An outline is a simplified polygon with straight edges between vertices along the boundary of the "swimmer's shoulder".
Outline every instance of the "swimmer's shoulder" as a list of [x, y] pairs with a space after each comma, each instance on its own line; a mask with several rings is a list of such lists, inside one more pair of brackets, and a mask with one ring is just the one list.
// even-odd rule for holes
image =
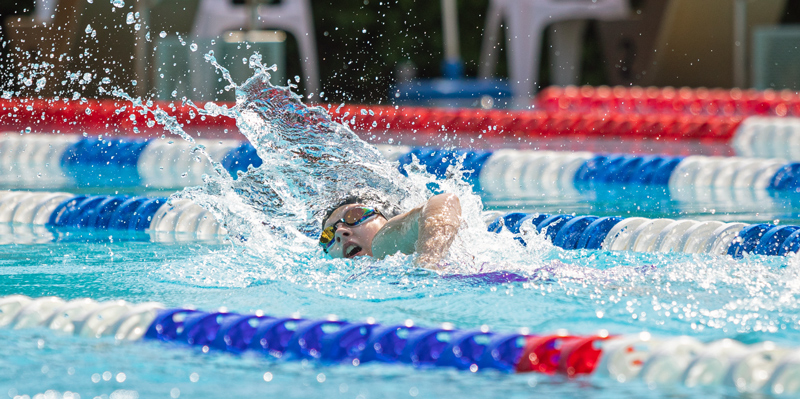
[[409, 255], [415, 253], [415, 247], [419, 232], [419, 218], [424, 206], [420, 206], [409, 211], [391, 218], [376, 234], [372, 242], [372, 247], [373, 257], [380, 258], [399, 252]]

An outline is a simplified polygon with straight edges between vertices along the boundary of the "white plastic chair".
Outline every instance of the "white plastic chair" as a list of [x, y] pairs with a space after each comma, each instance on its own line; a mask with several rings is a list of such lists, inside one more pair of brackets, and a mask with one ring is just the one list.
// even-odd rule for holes
[[554, 26], [550, 36], [551, 44], [551, 59], [554, 65], [553, 74], [553, 83], [560, 85], [577, 84], [581, 58], [581, 41], [587, 19], [612, 20], [625, 18], [629, 12], [628, 0], [490, 0], [482, 47], [479, 77], [488, 77], [493, 74], [497, 61], [497, 44], [499, 43], [501, 22], [505, 24], [506, 30], [509, 75], [515, 106], [520, 107], [528, 106], [531, 98], [535, 93], [539, 75], [539, 67], [543, 32], [549, 26]]
[[[301, 65], [306, 82], [306, 93], [319, 93], [320, 84], [313, 21], [310, 0], [282, 0], [279, 4], [271, 5], [258, 5], [257, 10], [257, 20], [254, 27], [279, 29], [289, 32], [297, 39], [301, 60]], [[242, 5], [235, 5], [229, 0], [201, 0], [192, 32], [192, 36], [200, 38], [214, 38], [222, 35], [225, 31], [243, 28], [249, 24], [248, 6]]]

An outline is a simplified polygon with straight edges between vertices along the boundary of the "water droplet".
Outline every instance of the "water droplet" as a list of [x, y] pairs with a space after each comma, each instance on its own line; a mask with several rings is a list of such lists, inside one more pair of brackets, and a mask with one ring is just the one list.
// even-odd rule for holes
[[135, 86], [139, 83], [135, 80], [132, 80], [131, 83], [134, 87]]
[[300, 77], [296, 75], [294, 78], [295, 82], [299, 83], [300, 79]]
[[192, 43], [190, 46], [190, 50], [193, 52], [197, 51], [198, 47], [196, 43]]
[[121, 8], [125, 6], [125, 1], [123, 0], [111, 0], [111, 4], [115, 7], [117, 8]]
[[261, 66], [262, 58], [261, 54], [257, 53], [255, 53], [249, 57], [249, 67], [254, 69]]
[[126, 18], [126, 23], [129, 24], [129, 25], [134, 23], [135, 21], [134, 15], [133, 12], [128, 12]]
[[85, 32], [86, 34], [90, 34], [93, 30], [93, 29], [90, 24], [87, 24], [86, 29], [85, 27]]
[[104, 77], [104, 79], [103, 77], [101, 81], [102, 83], [103, 84], [107, 84], [111, 83], [111, 82], [110, 78], [106, 77]]
[[45, 77], [41, 77], [36, 81], [36, 85], [37, 89], [43, 89], [46, 84], [46, 79]]
[[159, 37], [164, 38], [168, 35], [167, 34], [165, 31], [161, 31], [159, 34]]
[[89, 115], [93, 112], [92, 111], [90, 108], [87, 108], [85, 111], [86, 114]]

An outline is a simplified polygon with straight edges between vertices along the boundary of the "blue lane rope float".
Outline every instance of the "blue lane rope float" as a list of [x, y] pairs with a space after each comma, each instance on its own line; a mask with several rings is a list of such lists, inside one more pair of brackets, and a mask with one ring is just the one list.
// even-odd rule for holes
[[156, 302], [134, 304], [118, 300], [99, 303], [90, 299], [76, 299], [68, 302], [56, 297], [31, 298], [20, 295], [0, 296], [0, 327], [17, 329], [42, 327], [89, 338], [113, 337], [118, 341], [158, 341], [203, 348], [202, 352], [257, 353], [277, 361], [311, 360], [327, 364], [347, 364], [358, 366], [367, 362], [405, 364], [420, 368], [450, 368], [473, 372], [493, 370], [505, 373], [534, 372], [616, 380], [620, 383], [639, 380], [647, 384], [681, 384], [688, 387], [720, 385], [751, 393], [792, 394], [800, 392], [797, 377], [800, 373], [800, 348], [781, 347], [768, 341], [747, 345], [727, 338], [707, 343], [688, 336], [657, 338], [646, 332], [627, 335], [612, 335], [603, 330], [591, 335], [575, 335], [562, 331], [552, 334], [532, 334], [523, 329], [516, 333], [497, 333], [484, 326], [478, 329], [460, 330], [447, 323], [435, 328], [416, 326], [411, 320], [401, 324], [378, 324], [372, 319], [362, 322], [350, 322], [331, 317], [324, 319], [270, 316], [262, 313], [238, 314], [222, 310], [207, 312], [189, 308], [167, 308]]
[[[488, 230], [497, 233], [506, 230], [514, 234], [525, 234], [525, 228], [542, 233], [555, 245], [564, 249], [621, 250], [644, 252], [666, 252], [705, 253], [715, 255], [728, 255], [739, 258], [746, 254], [783, 256], [797, 252], [800, 247], [800, 226], [776, 226], [769, 224], [726, 223], [711, 221], [608, 217], [538, 214], [511, 213], [498, 217], [488, 225]], [[524, 239], [517, 237], [523, 244]]]
[[170, 203], [164, 198], [133, 197], [125, 195], [75, 195], [64, 193], [0, 191], [0, 224], [7, 223], [60, 227], [123, 230], [131, 232], [172, 233], [187, 234], [197, 239], [209, 239], [217, 236], [223, 237], [227, 231], [216, 220], [211, 213], [188, 200], [175, 200]]
[[[506, 231], [516, 235], [516, 239], [524, 245], [525, 233], [536, 231], [543, 235], [556, 246], [569, 250], [613, 250], [620, 251], [701, 253], [739, 257], [749, 254], [782, 256], [798, 252], [800, 248], [800, 226], [763, 224], [748, 224], [733, 222], [657, 219], [635, 217], [625, 218], [614, 216], [573, 215], [512, 212], [494, 217], [487, 227], [488, 231], [499, 233]], [[0, 224], [9, 223], [59, 227], [125, 230], [131, 232], [147, 231], [156, 234], [184, 233], [199, 240], [225, 236], [226, 232], [209, 212], [188, 200], [181, 199], [170, 202], [165, 198], [132, 197], [124, 195], [73, 195], [65, 193], [0, 191]]]
[[[590, 190], [601, 184], [614, 184], [630, 186], [668, 186], [672, 195], [678, 195], [689, 187], [706, 187], [728, 189], [749, 188], [774, 192], [800, 192], [800, 164], [778, 159], [694, 156], [684, 157], [574, 152], [510, 150], [486, 151], [451, 150], [381, 145], [380, 149], [388, 159], [400, 162], [400, 171], [415, 158], [435, 176], [444, 177], [449, 167], [459, 161], [463, 164], [466, 179], [473, 183], [477, 191], [490, 196], [527, 196], [574, 190]], [[201, 175], [211, 173], [211, 167], [207, 161], [196, 156], [192, 145], [181, 140], [151, 139], [84, 138], [79, 136], [0, 134], [0, 168], [7, 173], [0, 177], [0, 185], [23, 188], [32, 187], [111, 186], [182, 187], [202, 183]], [[262, 162], [252, 144], [231, 140], [198, 140], [196, 144], [201, 145], [235, 177], [250, 166], [259, 167]]]

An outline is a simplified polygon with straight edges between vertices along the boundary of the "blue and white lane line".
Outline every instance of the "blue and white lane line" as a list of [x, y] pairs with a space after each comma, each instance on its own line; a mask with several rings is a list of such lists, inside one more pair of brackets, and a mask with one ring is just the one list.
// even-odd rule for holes
[[488, 225], [489, 231], [498, 232], [507, 230], [514, 234], [524, 235], [533, 230], [545, 235], [554, 245], [567, 250], [578, 249], [645, 252], [673, 252], [741, 257], [745, 254], [786, 256], [800, 251], [800, 226], [767, 224], [749, 224], [734, 222], [661, 219], [651, 219], [639, 217], [602, 217], [587, 215], [510, 213], [498, 217]]
[[459, 159], [463, 159], [464, 169], [473, 171], [467, 175], [482, 193], [499, 197], [531, 196], [590, 188], [598, 184], [617, 184], [647, 186], [668, 186], [671, 194], [693, 188], [773, 190], [778, 191], [800, 191], [800, 163], [790, 163], [781, 159], [697, 156], [681, 157], [649, 155], [601, 154], [577, 152], [503, 150], [486, 152], [416, 148], [396, 159], [403, 165], [410, 163], [414, 157], [427, 167], [427, 171], [443, 177], [448, 167]]
[[[39, 189], [81, 187], [128, 187], [173, 188], [202, 184], [202, 175], [212, 173], [213, 169], [208, 161], [193, 153], [195, 146], [182, 140], [156, 139], [151, 140], [133, 139], [106, 139], [88, 138], [72, 135], [30, 135], [6, 134], [0, 137], [0, 185], [12, 188], [35, 188]], [[225, 168], [235, 176], [237, 171], [246, 170], [249, 165], [260, 166], [261, 160], [252, 146], [235, 140], [215, 140], [197, 139], [195, 145], [202, 145], [213, 159], [220, 161]]]
[[175, 200], [170, 203], [166, 198], [155, 198], [120, 195], [78, 195], [63, 193], [13, 191], [0, 191], [0, 243], [34, 243], [54, 241], [55, 237], [50, 231], [41, 227], [89, 228], [103, 230], [112, 230], [134, 232], [147, 232], [150, 240], [161, 242], [224, 239], [227, 232], [208, 211], [188, 200]]
[[[697, 189], [729, 190], [750, 189], [762, 192], [771, 191], [800, 192], [800, 163], [792, 163], [782, 159], [695, 156], [683, 157], [649, 155], [597, 154], [585, 152], [531, 151], [525, 150], [469, 151], [380, 145], [379, 149], [390, 160], [400, 162], [401, 168], [415, 157], [432, 173], [443, 177], [449, 165], [463, 158], [464, 168], [478, 191], [486, 195], [499, 197], [520, 196], [557, 196], [592, 188], [598, 184], [618, 184], [648, 186], [668, 186], [672, 197], [692, 196]], [[59, 188], [108, 186], [125, 187], [174, 188], [202, 184], [202, 174], [212, 173], [211, 165], [193, 153], [193, 145], [181, 140], [98, 139], [75, 136], [6, 134], [0, 137], [0, 185], [9, 188]], [[251, 144], [230, 140], [199, 140], [196, 144], [204, 146], [213, 159], [217, 159], [233, 176], [251, 166], [258, 167], [262, 162]]]
[[367, 362], [401, 364], [424, 368], [445, 368], [473, 372], [492, 370], [508, 373], [535, 371], [521, 366], [543, 348], [552, 359], [545, 359], [554, 366], [552, 371], [569, 375], [572, 365], [591, 364], [580, 372], [594, 378], [622, 383], [632, 381], [653, 385], [678, 384], [690, 387], [715, 385], [732, 387], [742, 392], [758, 392], [766, 394], [795, 394], [800, 392], [796, 379], [800, 372], [800, 348], [780, 346], [768, 341], [747, 345], [731, 338], [705, 343], [689, 336], [655, 337], [646, 332], [616, 336], [603, 329], [592, 335], [572, 335], [563, 330], [555, 334], [531, 334], [526, 328], [516, 332], [494, 332], [484, 325], [480, 329], [460, 330], [448, 323], [432, 328], [417, 326], [410, 319], [401, 324], [381, 325], [372, 319], [350, 322], [331, 316], [325, 319], [271, 316], [259, 311], [253, 314], [236, 314], [223, 309], [207, 312], [190, 308], [169, 308], [154, 302], [135, 304], [121, 300], [100, 302], [85, 298], [66, 301], [56, 297], [31, 298], [21, 295], [0, 296], [0, 329], [45, 328], [86, 338], [113, 339], [117, 341], [162, 341], [204, 348], [202, 352], [259, 354], [277, 361], [306, 361], [357, 366]]
[[[505, 229], [521, 236], [533, 230], [545, 235], [553, 244], [564, 249], [601, 249], [617, 251], [701, 253], [739, 257], [746, 253], [782, 256], [800, 251], [800, 226], [708, 221], [610, 217], [515, 213], [490, 215], [488, 230], [499, 233]], [[13, 238], [7, 238], [20, 226], [43, 226], [148, 232], [155, 241], [174, 241], [176, 236], [194, 240], [211, 240], [225, 237], [226, 231], [209, 212], [188, 200], [175, 200], [170, 203], [164, 198], [157, 198], [103, 195], [92, 196], [61, 193], [0, 191], [0, 244], [11, 242]], [[36, 231], [26, 232], [37, 242]]]

